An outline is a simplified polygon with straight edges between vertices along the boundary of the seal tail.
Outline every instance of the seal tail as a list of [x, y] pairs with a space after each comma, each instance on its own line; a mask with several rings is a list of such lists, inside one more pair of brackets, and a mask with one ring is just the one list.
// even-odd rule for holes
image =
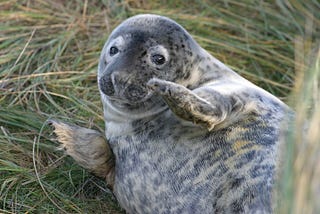
[[66, 124], [60, 121], [50, 120], [49, 122], [54, 128], [54, 132], [57, 136], [57, 140], [61, 143], [59, 149], [62, 149], [76, 161], [79, 165], [93, 173], [93, 174], [106, 180], [108, 184], [110, 189], [113, 189], [114, 181], [114, 173], [115, 161], [114, 156], [104, 136], [100, 132], [90, 129], [84, 128], [79, 126]]

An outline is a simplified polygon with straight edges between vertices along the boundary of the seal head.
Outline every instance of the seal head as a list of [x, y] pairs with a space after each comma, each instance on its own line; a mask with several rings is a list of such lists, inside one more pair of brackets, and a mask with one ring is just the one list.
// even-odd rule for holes
[[111, 34], [102, 51], [98, 71], [98, 79], [100, 90], [104, 96], [116, 103], [129, 106], [135, 106], [150, 99], [153, 95], [147, 88], [147, 81], [153, 78], [157, 78], [174, 82], [188, 77], [193, 67], [195, 58], [193, 56], [194, 49], [198, 49], [199, 47], [187, 32], [177, 23], [165, 17], [154, 15], [138, 15], [125, 21], [116, 28]]

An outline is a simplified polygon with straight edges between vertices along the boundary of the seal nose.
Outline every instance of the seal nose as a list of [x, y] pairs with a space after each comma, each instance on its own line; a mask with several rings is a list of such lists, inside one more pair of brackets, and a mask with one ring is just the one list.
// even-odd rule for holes
[[115, 91], [114, 84], [114, 79], [112, 74], [110, 75], [105, 75], [101, 77], [99, 83], [101, 91], [108, 96], [110, 96], [114, 95]]

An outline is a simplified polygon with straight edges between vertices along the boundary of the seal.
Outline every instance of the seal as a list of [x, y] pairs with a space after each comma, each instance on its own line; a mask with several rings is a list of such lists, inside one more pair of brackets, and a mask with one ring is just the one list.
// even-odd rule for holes
[[121, 206], [129, 213], [271, 213], [273, 209], [272, 196], [280, 151], [281, 125], [290, 109], [279, 99], [240, 76], [199, 46], [186, 30], [171, 19], [156, 15], [144, 14], [132, 17], [124, 21], [112, 32], [102, 50], [98, 68], [98, 81], [104, 112], [106, 137], [112, 151], [115, 162], [113, 169], [114, 177], [113, 191]]

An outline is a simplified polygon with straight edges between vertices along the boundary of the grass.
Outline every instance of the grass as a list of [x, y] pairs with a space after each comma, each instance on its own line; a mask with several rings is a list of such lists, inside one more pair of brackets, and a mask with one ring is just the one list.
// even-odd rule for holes
[[[140, 13], [154, 13], [171, 17], [185, 27], [203, 47], [246, 78], [281, 98], [297, 111], [297, 122], [291, 126], [294, 131], [288, 136], [288, 146], [284, 149], [285, 155], [284, 169], [279, 180], [279, 195], [282, 200], [278, 210], [281, 213], [316, 213], [320, 208], [316, 201], [320, 193], [319, 177], [320, 149], [320, 120], [319, 105], [320, 55], [319, 51], [320, 25], [319, 2], [315, 0], [263, 1], [250, 1], [168, 0], [164, 1], [112, 0], [95, 1], [1, 0], [0, 6], [0, 212], [7, 213], [96, 213], [99, 209], [103, 213], [123, 213], [104, 183], [79, 167], [68, 157], [55, 149], [57, 145], [46, 122], [48, 118], [57, 118], [84, 126], [103, 130], [102, 108], [96, 82], [96, 73], [99, 54], [108, 35], [116, 25], [129, 16]], [[309, 125], [306, 138], [301, 133], [302, 125], [307, 117]]]

